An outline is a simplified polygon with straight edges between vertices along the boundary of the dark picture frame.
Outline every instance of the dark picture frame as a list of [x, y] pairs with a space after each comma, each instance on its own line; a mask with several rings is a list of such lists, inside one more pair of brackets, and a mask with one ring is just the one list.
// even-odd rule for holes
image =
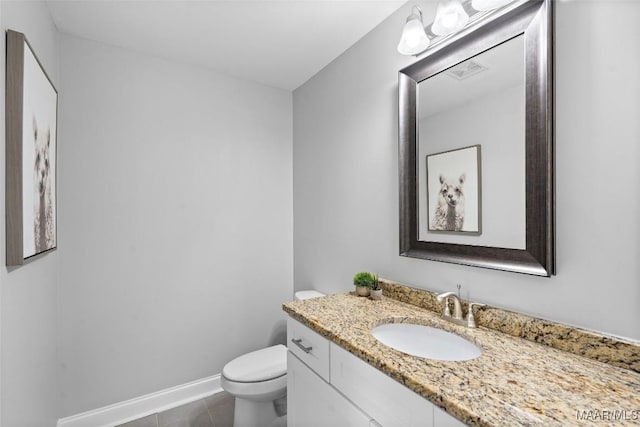
[[460, 233], [470, 235], [478, 235], [482, 234], [481, 155], [481, 146], [479, 144], [426, 155], [427, 191], [427, 216], [429, 233]]
[[58, 92], [23, 33], [7, 30], [6, 35], [6, 237], [6, 262], [8, 266], [23, 265], [26, 259], [57, 249], [57, 190], [57, 116]]
[[[553, 6], [550, 0], [532, 0], [508, 6], [498, 14], [427, 52], [425, 57], [399, 71], [399, 254], [403, 256], [548, 277], [555, 274], [554, 192], [553, 101]], [[418, 83], [489, 49], [524, 33], [525, 81], [525, 197], [526, 201], [525, 248], [521, 249], [421, 241], [418, 235], [417, 143], [418, 139], [417, 91]]]

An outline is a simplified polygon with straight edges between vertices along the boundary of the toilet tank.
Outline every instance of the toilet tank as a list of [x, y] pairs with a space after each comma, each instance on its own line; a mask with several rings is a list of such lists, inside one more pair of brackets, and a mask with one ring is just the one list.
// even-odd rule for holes
[[302, 290], [304, 291], [299, 291], [295, 292], [294, 296], [294, 300], [303, 300], [308, 299], [325, 296], [325, 294], [315, 290]]

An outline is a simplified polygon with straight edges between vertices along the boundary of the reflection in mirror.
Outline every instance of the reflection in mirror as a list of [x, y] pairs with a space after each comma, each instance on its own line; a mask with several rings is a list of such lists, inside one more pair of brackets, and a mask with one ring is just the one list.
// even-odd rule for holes
[[[417, 110], [418, 142], [417, 168], [418, 172], [418, 240], [426, 241], [525, 249], [525, 101], [524, 36], [520, 35], [418, 83]], [[457, 181], [460, 201], [457, 206], [457, 214], [462, 224], [460, 232], [441, 233], [434, 226], [434, 217], [442, 205], [440, 197], [440, 175], [451, 183]], [[481, 153], [478, 167], [483, 173], [474, 173], [470, 162], [450, 160], [445, 156], [433, 157], [434, 153], [442, 153], [477, 145]], [[464, 183], [459, 184], [459, 177], [465, 174]], [[440, 158], [448, 162], [444, 164], [434, 162]], [[427, 157], [432, 165], [427, 169]]]
[[551, 0], [522, 0], [492, 15], [487, 15], [472, 29], [468, 29], [428, 51], [424, 58], [399, 71], [399, 165], [400, 255], [410, 257], [544, 276], [555, 274], [554, 262], [553, 145], [553, 33]]

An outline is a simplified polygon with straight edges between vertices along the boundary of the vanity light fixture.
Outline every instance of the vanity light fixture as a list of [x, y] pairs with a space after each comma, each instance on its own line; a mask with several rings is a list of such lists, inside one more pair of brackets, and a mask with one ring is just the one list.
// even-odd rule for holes
[[480, 11], [487, 11], [501, 7], [507, 4], [512, 2], [514, 0], [472, 0], [471, 5], [473, 9]]
[[[397, 49], [400, 54], [417, 56], [429, 48], [438, 44], [449, 36], [467, 27], [476, 25], [488, 16], [516, 0], [440, 0], [438, 4], [435, 18], [432, 24], [424, 26], [422, 11], [419, 6], [414, 5], [410, 14], [405, 23]], [[518, 0], [523, 4], [529, 0]]]
[[401, 38], [397, 47], [398, 53], [405, 55], [416, 55], [426, 50], [430, 43], [430, 41], [426, 34], [423, 22], [422, 10], [415, 4], [412, 9], [412, 12], [407, 19], [403, 29]]
[[435, 19], [430, 30], [436, 35], [443, 36], [454, 33], [462, 29], [469, 21], [469, 16], [465, 11], [460, 1], [461, 0], [442, 0], [438, 5]]

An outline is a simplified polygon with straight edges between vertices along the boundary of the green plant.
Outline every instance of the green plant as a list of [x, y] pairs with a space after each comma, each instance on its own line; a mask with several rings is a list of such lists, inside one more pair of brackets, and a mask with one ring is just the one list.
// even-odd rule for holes
[[378, 278], [378, 276], [376, 273], [375, 277], [375, 281], [372, 287], [371, 288], [372, 290], [376, 290], [376, 291], [381, 289]]
[[371, 273], [367, 272], [359, 272], [353, 277], [353, 282], [355, 286], [361, 286], [365, 287], [372, 288], [377, 285], [377, 277]]

